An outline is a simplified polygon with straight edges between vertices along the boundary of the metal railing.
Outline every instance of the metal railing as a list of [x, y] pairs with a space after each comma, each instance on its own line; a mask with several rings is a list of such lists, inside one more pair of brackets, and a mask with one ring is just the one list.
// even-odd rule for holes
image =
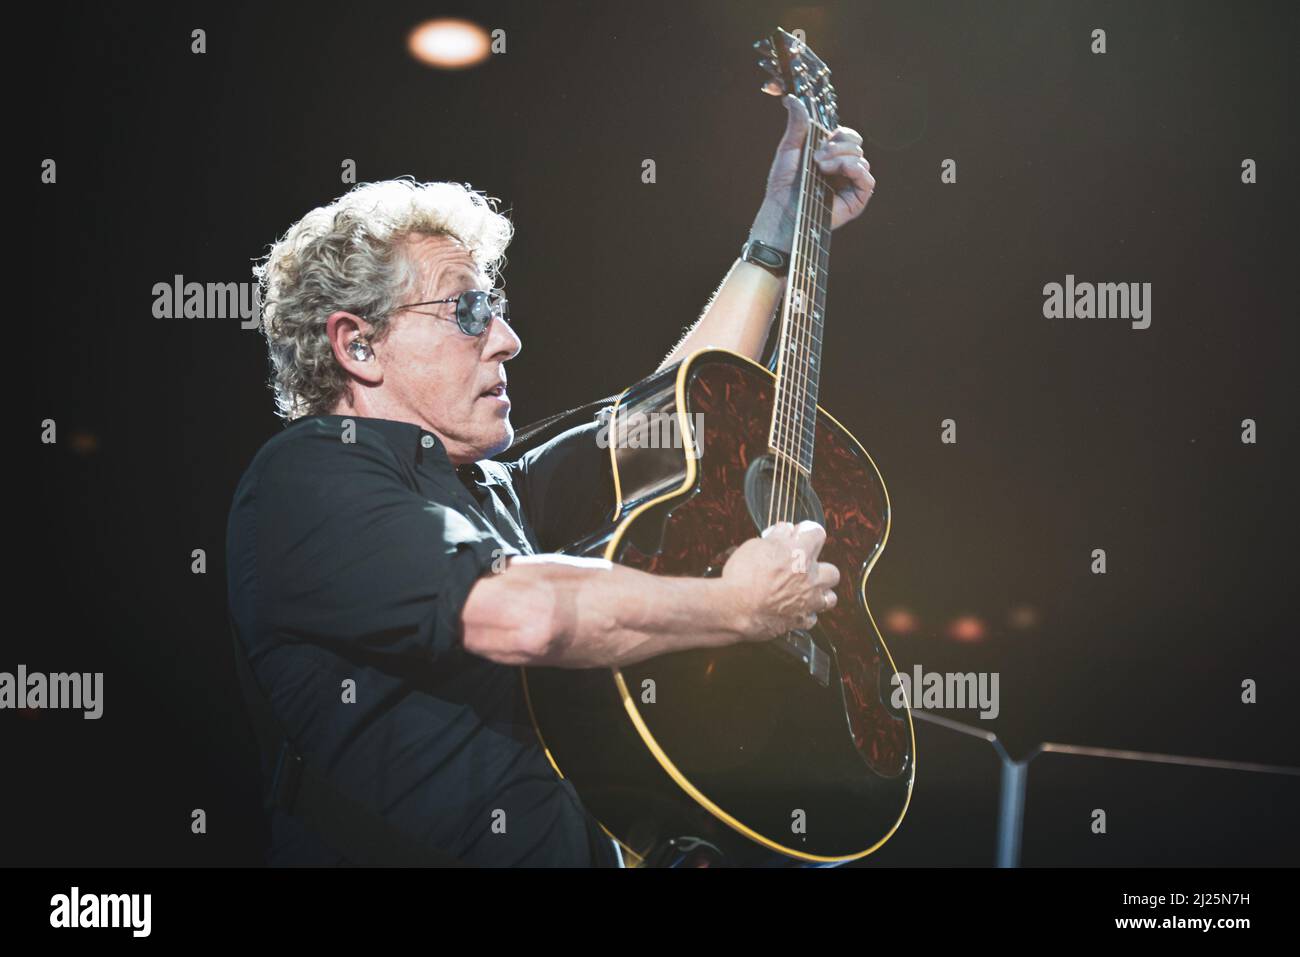
[[962, 734], [982, 739], [991, 746], [1001, 762], [1001, 774], [996, 844], [996, 866], [1006, 868], [1019, 867], [1023, 834], [1024, 812], [1029, 763], [1045, 752], [1222, 770], [1292, 776], [1300, 776], [1300, 767], [1214, 759], [1048, 742], [1037, 744], [1022, 760], [1013, 759], [996, 734], [955, 720], [913, 709], [913, 717]]

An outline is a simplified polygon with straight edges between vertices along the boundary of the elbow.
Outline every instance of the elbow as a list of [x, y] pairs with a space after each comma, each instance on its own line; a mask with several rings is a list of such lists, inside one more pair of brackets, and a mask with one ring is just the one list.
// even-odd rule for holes
[[503, 580], [490, 582], [501, 587], [502, 594], [474, 595], [480, 588], [476, 585], [462, 616], [464, 649], [470, 653], [506, 665], [534, 665], [547, 663], [553, 659], [564, 642], [566, 632], [559, 613], [563, 605], [555, 587], [547, 582], [516, 583], [507, 590]]

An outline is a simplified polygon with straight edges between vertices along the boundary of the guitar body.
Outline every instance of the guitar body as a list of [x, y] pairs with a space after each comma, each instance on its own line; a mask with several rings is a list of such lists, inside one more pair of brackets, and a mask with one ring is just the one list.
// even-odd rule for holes
[[[865, 581], [889, 534], [889, 503], [883, 481], [867, 453], [839, 423], [816, 406], [816, 473], [799, 488], [793, 520], [814, 518], [828, 530], [820, 559], [841, 569], [837, 606], [819, 615], [815, 628], [776, 640], [675, 653], [618, 669], [524, 669], [525, 690], [540, 739], [558, 773], [572, 782], [589, 810], [627, 850], [641, 857], [664, 839], [687, 835], [716, 843], [736, 863], [758, 863], [776, 854], [809, 862], [838, 862], [863, 857], [881, 846], [900, 824], [912, 792], [915, 741], [910, 711], [890, 705], [894, 664], [866, 606]], [[609, 441], [617, 504], [608, 526], [569, 549], [660, 575], [700, 577], [719, 574], [731, 550], [765, 528], [774, 475], [769, 435], [777, 392], [774, 374], [746, 358], [723, 350], [705, 350], [625, 391], [613, 411]]]

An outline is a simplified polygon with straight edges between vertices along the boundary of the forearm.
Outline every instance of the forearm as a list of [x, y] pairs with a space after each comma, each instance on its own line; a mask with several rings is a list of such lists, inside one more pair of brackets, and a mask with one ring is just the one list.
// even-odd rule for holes
[[745, 637], [735, 600], [721, 579], [657, 576], [602, 560], [551, 555], [513, 556], [504, 572], [483, 577], [472, 590], [462, 615], [466, 650], [501, 663], [578, 668], [622, 666], [673, 651], [735, 643]]
[[737, 259], [701, 316], [658, 367], [663, 369], [700, 349], [712, 347], [724, 348], [759, 361], [784, 284], [765, 269]]
[[[758, 361], [761, 357], [775, 312], [785, 288], [785, 282], [765, 269], [737, 258], [701, 316], [658, 367], [663, 369], [702, 348], [715, 347], [725, 348]], [[749, 238], [761, 241], [785, 251], [790, 248], [794, 225], [772, 201], [763, 203], [750, 231]]]

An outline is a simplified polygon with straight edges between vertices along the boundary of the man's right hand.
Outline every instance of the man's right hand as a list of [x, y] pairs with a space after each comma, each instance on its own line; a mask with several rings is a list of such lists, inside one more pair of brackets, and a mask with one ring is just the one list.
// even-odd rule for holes
[[835, 606], [837, 599], [834, 589], [840, 582], [840, 572], [834, 565], [816, 560], [826, 539], [825, 529], [815, 521], [805, 521], [798, 524], [780, 522], [766, 528], [761, 536], [742, 543], [724, 564], [721, 580], [728, 585], [740, 620], [740, 630], [751, 640], [771, 639], [792, 630], [811, 628], [816, 622], [817, 614]]

